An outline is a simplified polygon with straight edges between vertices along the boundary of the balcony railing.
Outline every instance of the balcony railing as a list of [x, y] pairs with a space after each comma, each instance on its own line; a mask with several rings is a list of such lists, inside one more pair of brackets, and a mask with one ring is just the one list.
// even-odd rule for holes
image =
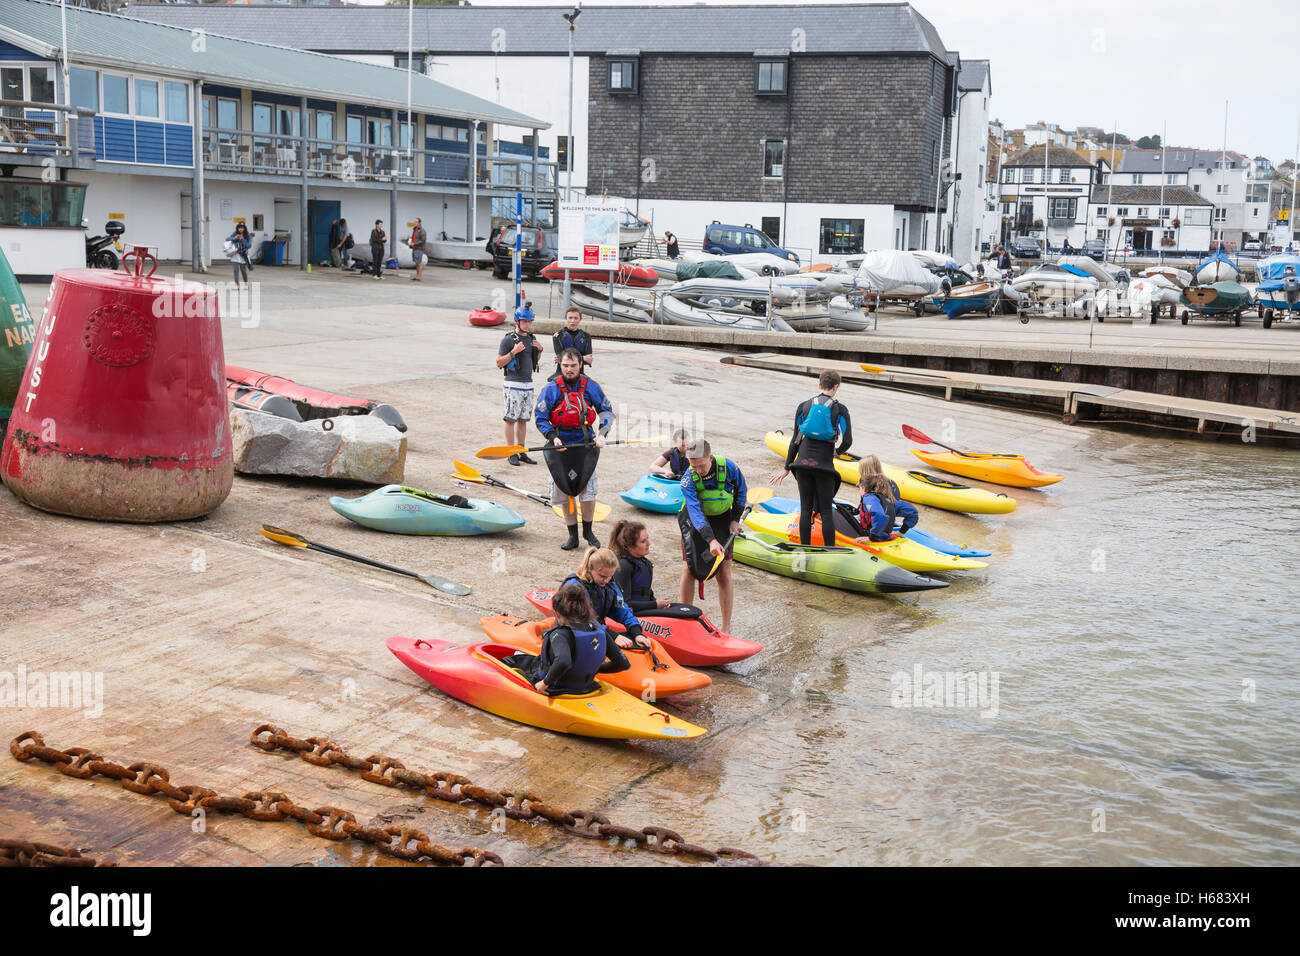
[[[470, 153], [420, 148], [408, 148], [261, 132], [204, 127], [202, 159], [206, 170], [300, 176], [304, 163], [309, 177], [334, 178], [344, 182], [373, 182], [461, 187], [470, 187]], [[484, 190], [533, 190], [535, 182], [539, 194], [553, 192], [556, 180], [556, 162], [538, 159], [535, 164], [531, 156], [479, 155], [473, 162], [474, 188]]]
[[0, 99], [0, 153], [53, 156], [94, 155], [96, 145], [92, 111], [80, 108], [18, 100]]

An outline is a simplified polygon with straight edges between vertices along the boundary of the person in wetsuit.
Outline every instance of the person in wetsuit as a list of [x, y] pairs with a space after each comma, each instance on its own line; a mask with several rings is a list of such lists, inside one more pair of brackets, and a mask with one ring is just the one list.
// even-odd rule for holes
[[581, 310], [572, 305], [564, 312], [565, 327], [554, 334], [552, 341], [555, 358], [555, 368], [547, 381], [552, 381], [561, 375], [560, 362], [565, 349], [574, 349], [580, 353], [582, 365], [579, 373], [585, 373], [586, 369], [593, 364], [593, 343], [589, 333], [580, 328], [582, 316]]
[[561, 589], [576, 584], [584, 589], [592, 605], [595, 621], [603, 623], [607, 618], [615, 621], [625, 628], [625, 632], [614, 637], [614, 644], [620, 648], [628, 648], [634, 645], [648, 648], [651, 642], [642, 634], [642, 625], [628, 605], [620, 588], [613, 580], [619, 568], [619, 559], [609, 548], [588, 548], [577, 572], [566, 577], [561, 585]]
[[686, 450], [691, 440], [685, 429], [679, 429], [672, 435], [673, 445], [658, 456], [650, 467], [652, 473], [679, 480], [683, 477], [689, 466], [689, 462], [686, 456]]
[[834, 497], [841, 480], [835, 466], [835, 457], [847, 452], [852, 442], [851, 421], [848, 411], [835, 397], [841, 383], [841, 376], [833, 370], [824, 370], [819, 377], [819, 394], [799, 405], [795, 415], [795, 429], [790, 442], [784, 469], [771, 479], [771, 485], [779, 485], [793, 470], [798, 485], [800, 502], [799, 531], [801, 545], [812, 545], [812, 521], [814, 513], [821, 516], [824, 546], [834, 546]]
[[638, 521], [624, 519], [616, 523], [611, 536], [612, 549], [618, 557], [619, 567], [614, 576], [614, 582], [619, 588], [634, 614], [670, 607], [673, 602], [668, 598], [656, 598], [652, 589], [653, 564], [647, 557], [650, 547], [650, 539], [644, 524]]
[[538, 655], [518, 654], [505, 658], [503, 662], [520, 670], [539, 692], [551, 694], [583, 694], [599, 689], [594, 676], [603, 673], [615, 673], [628, 669], [630, 663], [617, 646], [608, 640], [608, 630], [595, 620], [592, 607], [585, 589], [576, 583], [562, 588], [554, 596], [551, 604], [557, 623], [543, 633], [543, 641]]
[[861, 494], [857, 517], [857, 522], [864, 533], [854, 539], [860, 544], [890, 540], [894, 533], [894, 523], [897, 518], [902, 520], [897, 533], [905, 533], [917, 524], [919, 516], [915, 506], [899, 498], [898, 486], [884, 475], [878, 457], [870, 454], [859, 462], [859, 487]]

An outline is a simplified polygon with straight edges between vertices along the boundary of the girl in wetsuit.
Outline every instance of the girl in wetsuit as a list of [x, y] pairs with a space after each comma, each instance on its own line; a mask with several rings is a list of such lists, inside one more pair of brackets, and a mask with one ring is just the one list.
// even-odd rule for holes
[[691, 440], [685, 429], [679, 429], [672, 435], [673, 446], [663, 452], [652, 464], [651, 469], [653, 473], [680, 480], [684, 475], [689, 466], [685, 451]]
[[609, 548], [588, 548], [577, 572], [568, 576], [561, 584], [562, 589], [575, 583], [584, 588], [593, 607], [593, 620], [603, 623], [609, 617], [624, 627], [627, 632], [614, 636], [614, 642], [619, 648], [627, 648], [633, 646], [650, 647], [649, 639], [643, 636], [641, 624], [625, 600], [622, 591], [613, 580], [615, 574], [619, 569], [619, 558]]
[[669, 607], [673, 602], [668, 598], [656, 598], [652, 589], [653, 565], [647, 556], [650, 546], [650, 540], [645, 525], [638, 521], [620, 520], [615, 526], [612, 533], [612, 549], [618, 557], [619, 567], [614, 576], [614, 581], [624, 596], [626, 602], [635, 614]]
[[878, 457], [870, 454], [859, 462], [859, 487], [862, 494], [858, 511], [857, 522], [865, 533], [854, 540], [860, 544], [890, 540], [893, 535], [895, 518], [903, 520], [898, 533], [906, 533], [919, 521], [919, 514], [913, 505], [899, 498], [897, 485], [883, 474]]
[[[832, 370], [825, 370], [819, 376], [819, 394], [801, 404], [795, 413], [795, 428], [789, 446], [785, 468], [771, 479], [771, 485], [778, 485], [791, 471], [795, 473], [800, 499], [799, 531], [801, 544], [810, 546], [813, 514], [817, 513], [822, 521], [823, 545], [834, 546], [834, 497], [841, 481], [834, 465], [835, 456], [846, 453], [852, 442], [851, 424], [848, 410], [834, 398], [842, 381], [840, 375]], [[837, 434], [839, 438], [838, 450], [836, 446]]]
[[552, 606], [557, 623], [544, 632], [542, 646], [537, 656], [520, 653], [506, 658], [503, 662], [520, 670], [539, 692], [551, 694], [584, 694], [599, 688], [594, 679], [597, 673], [616, 673], [627, 669], [631, 665], [620, 649], [608, 641], [608, 631], [594, 620], [593, 610], [585, 589], [575, 584], [561, 588], [553, 597]]

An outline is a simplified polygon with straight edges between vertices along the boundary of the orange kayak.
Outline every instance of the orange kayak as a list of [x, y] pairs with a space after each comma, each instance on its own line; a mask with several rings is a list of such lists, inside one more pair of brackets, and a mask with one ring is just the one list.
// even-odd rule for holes
[[502, 659], [518, 651], [517, 647], [485, 643], [461, 646], [434, 639], [424, 640], [395, 636], [387, 640], [388, 649], [412, 671], [447, 694], [490, 713], [533, 726], [554, 731], [608, 739], [681, 739], [701, 736], [707, 731], [655, 708], [655, 706], [600, 681], [600, 689], [587, 694], [550, 696], [536, 691], [520, 672], [503, 664]]
[[912, 453], [922, 461], [943, 471], [969, 478], [1012, 487], [1032, 488], [1053, 485], [1065, 477], [1061, 474], [1043, 472], [1031, 465], [1020, 455], [986, 453], [930, 452], [912, 448]]
[[[712, 682], [709, 676], [683, 667], [674, 660], [660, 643], [652, 638], [650, 651], [629, 648], [623, 649], [631, 665], [629, 669], [618, 673], [600, 674], [599, 679], [621, 690], [646, 700], [664, 698], [707, 686]], [[532, 622], [505, 614], [481, 618], [480, 623], [489, 639], [535, 655], [540, 653], [543, 632], [554, 624], [554, 617]]]

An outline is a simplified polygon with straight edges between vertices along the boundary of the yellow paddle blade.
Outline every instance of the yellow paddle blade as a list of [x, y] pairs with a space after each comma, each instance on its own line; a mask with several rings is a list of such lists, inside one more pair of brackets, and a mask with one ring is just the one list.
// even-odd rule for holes
[[725, 559], [725, 550], [723, 554], [716, 556], [714, 562], [707, 575], [706, 580], [711, 579]]
[[506, 446], [490, 446], [477, 451], [475, 457], [492, 460], [504, 459], [509, 457], [526, 451], [525, 446], [515, 445], [508, 445]]
[[455, 471], [455, 477], [484, 484], [486, 480], [480, 472], [465, 463], [458, 460], [454, 460], [453, 464]]
[[[596, 502], [593, 515], [593, 521], [599, 522], [604, 520], [609, 517], [611, 510], [610, 506], [601, 502]], [[553, 505], [552, 509], [557, 516], [565, 517], [566, 513], [561, 505]]]
[[297, 535], [269, 525], [263, 525], [259, 530], [263, 535], [276, 542], [291, 546], [305, 548], [309, 545], [305, 539]]
[[769, 487], [762, 487], [751, 491], [747, 495], [747, 504], [760, 504], [774, 497], [774, 491]]

